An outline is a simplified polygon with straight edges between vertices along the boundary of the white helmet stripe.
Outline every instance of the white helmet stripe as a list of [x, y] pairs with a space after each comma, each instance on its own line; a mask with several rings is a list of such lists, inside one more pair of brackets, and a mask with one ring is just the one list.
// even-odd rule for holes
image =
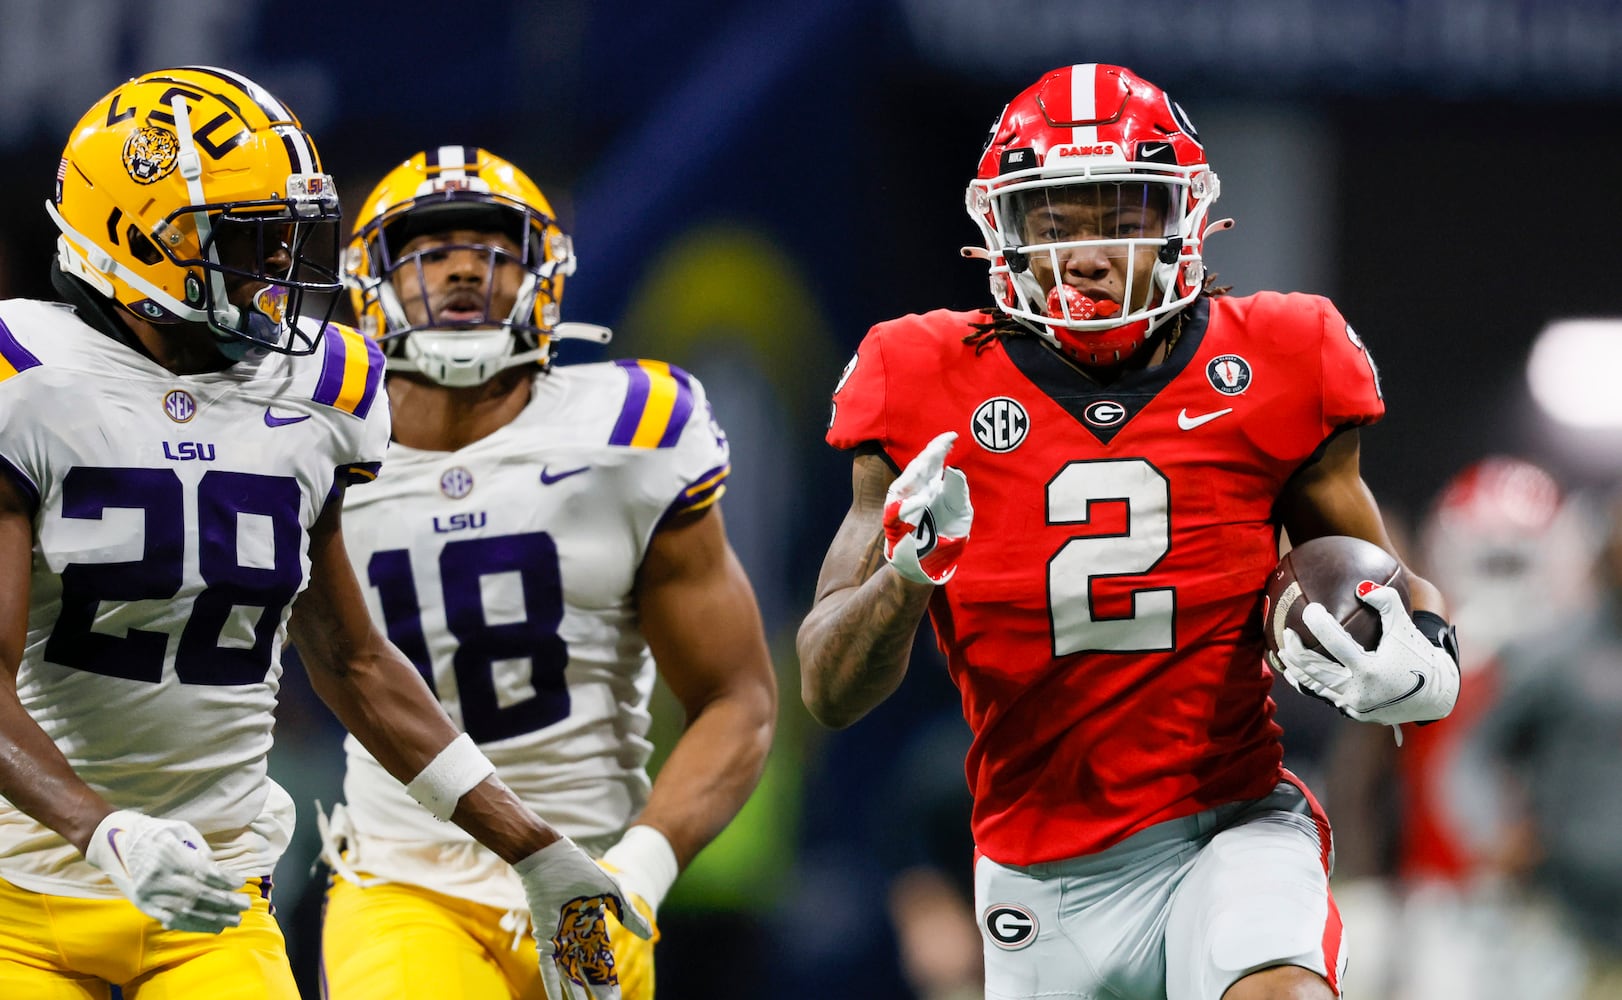
[[294, 117], [289, 109], [269, 92], [253, 81], [233, 71], [213, 66], [194, 66], [189, 68], [215, 75], [233, 82], [253, 100], [272, 121], [293, 121]]
[[462, 178], [466, 177], [465, 169], [467, 165], [466, 154], [467, 148], [459, 145], [453, 146], [440, 146], [438, 152], [439, 178]]
[[272, 131], [280, 137], [289, 154], [293, 172], [307, 174], [318, 172], [315, 163], [314, 154], [306, 134], [296, 126], [276, 126]]
[[[1071, 121], [1091, 121], [1097, 118], [1095, 91], [1095, 83], [1097, 76], [1097, 64], [1079, 64], [1071, 66]], [[1072, 129], [1072, 144], [1087, 146], [1095, 145], [1098, 140], [1097, 125], [1079, 125]]]

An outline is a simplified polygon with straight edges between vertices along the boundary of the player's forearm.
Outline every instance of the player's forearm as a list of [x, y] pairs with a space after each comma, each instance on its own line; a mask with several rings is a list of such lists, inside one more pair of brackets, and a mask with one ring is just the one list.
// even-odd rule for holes
[[[340, 659], [336, 669], [327, 659], [334, 651], [308, 639], [299, 647], [306, 658], [314, 688], [346, 728], [393, 777], [408, 785], [460, 734], [414, 668], [398, 654], [386, 649]], [[459, 798], [450, 819], [510, 864], [559, 839], [559, 834], [528, 810], [506, 786], [492, 775]]]
[[754, 685], [714, 699], [695, 714], [660, 771], [649, 801], [636, 822], [655, 828], [667, 838], [682, 868], [736, 816], [756, 786], [763, 771], [775, 727], [776, 709], [774, 687]]
[[21, 706], [11, 692], [0, 694], [0, 794], [25, 813], [59, 834], [83, 853], [97, 825], [112, 810], [112, 806], [78, 776], [55, 744]]
[[898, 687], [905, 674], [915, 634], [935, 587], [910, 582], [883, 565], [882, 538], [876, 539], [868, 562], [876, 555], [877, 563], [861, 585], [824, 593], [802, 624], [797, 637], [802, 683], [802, 699], [813, 716], [824, 725], [839, 728], [850, 725], [878, 705]]

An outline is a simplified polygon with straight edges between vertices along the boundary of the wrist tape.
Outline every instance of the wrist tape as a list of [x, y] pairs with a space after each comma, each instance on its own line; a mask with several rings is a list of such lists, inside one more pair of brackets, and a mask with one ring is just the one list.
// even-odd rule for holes
[[423, 770], [406, 785], [407, 792], [441, 821], [449, 820], [461, 798], [495, 772], [495, 767], [464, 732], [447, 744]]

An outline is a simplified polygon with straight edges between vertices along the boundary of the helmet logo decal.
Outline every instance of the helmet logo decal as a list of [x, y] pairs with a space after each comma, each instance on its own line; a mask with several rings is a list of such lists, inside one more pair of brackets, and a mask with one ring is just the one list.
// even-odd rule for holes
[[1100, 427], [1112, 427], [1123, 422], [1127, 415], [1127, 409], [1117, 402], [1109, 400], [1101, 400], [1090, 404], [1083, 410], [1083, 418], [1090, 424]]
[[1252, 370], [1244, 358], [1234, 354], [1225, 354], [1212, 359], [1208, 364], [1206, 370], [1207, 377], [1213, 388], [1225, 395], [1237, 395], [1245, 391], [1252, 381]]
[[174, 132], [150, 125], [143, 125], [134, 130], [125, 141], [122, 153], [123, 164], [130, 177], [138, 183], [151, 184], [169, 175], [176, 167], [178, 160], [178, 142]]
[[1030, 424], [1027, 412], [1019, 402], [1009, 397], [999, 396], [987, 400], [975, 409], [971, 422], [974, 437], [981, 446], [995, 453], [1006, 453], [1018, 447], [1027, 436]]
[[451, 499], [460, 499], [466, 497], [474, 487], [474, 478], [470, 471], [463, 467], [457, 466], [445, 471], [441, 476], [439, 484], [442, 494]]
[[197, 408], [194, 398], [185, 390], [178, 389], [169, 391], [164, 397], [163, 406], [165, 414], [173, 421], [177, 423], [185, 423], [189, 421], [195, 416]]

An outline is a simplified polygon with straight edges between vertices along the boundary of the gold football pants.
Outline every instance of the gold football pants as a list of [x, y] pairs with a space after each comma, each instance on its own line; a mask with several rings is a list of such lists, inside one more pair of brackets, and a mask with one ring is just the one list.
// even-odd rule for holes
[[[337, 877], [327, 895], [323, 928], [322, 961], [327, 1000], [545, 1000], [535, 942], [525, 919], [515, 949], [515, 927], [502, 910], [400, 883], [385, 883], [363, 888]], [[654, 995], [653, 940], [644, 941], [624, 931], [611, 915], [608, 924], [623, 1000], [652, 1000]]]
[[33, 893], [0, 879], [0, 997], [36, 1000], [109, 1000], [111, 983], [122, 985], [125, 1000], [300, 1000], [288, 963], [284, 937], [260, 889], [260, 879], [250, 879], [246, 889], [252, 901], [239, 926], [214, 934], [167, 930], [124, 899], [88, 899]]

